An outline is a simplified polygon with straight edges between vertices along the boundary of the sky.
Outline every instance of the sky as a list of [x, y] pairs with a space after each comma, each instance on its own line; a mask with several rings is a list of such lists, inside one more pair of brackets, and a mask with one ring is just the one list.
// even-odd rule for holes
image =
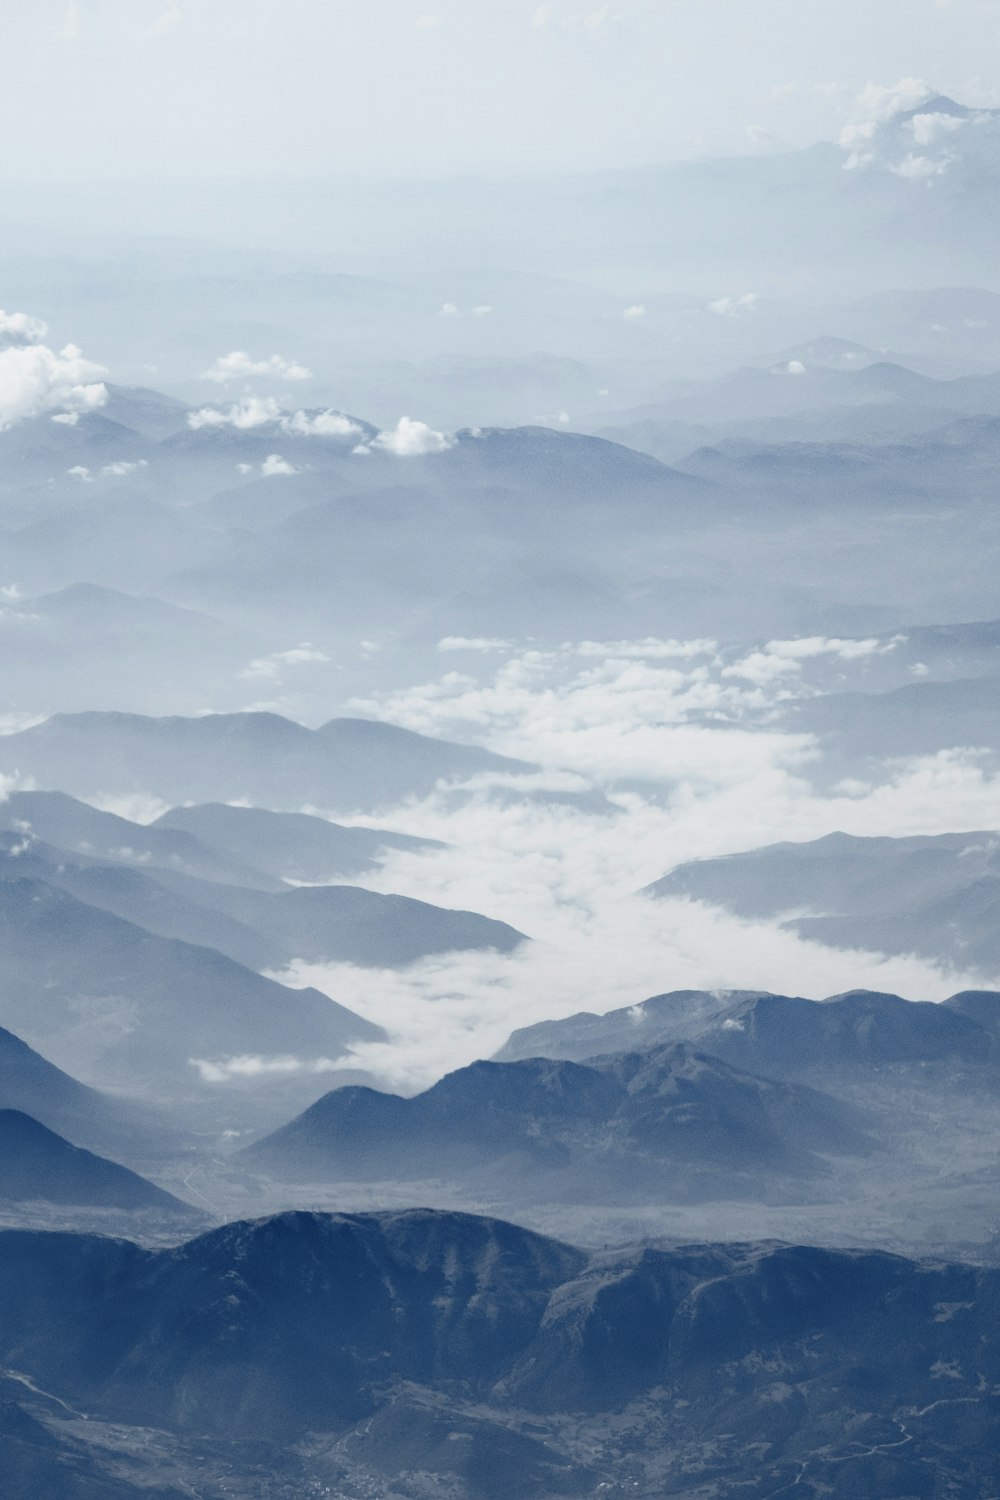
[[859, 111], [863, 91], [914, 78], [975, 105], [1000, 103], [1000, 0], [506, 0], [6, 0], [0, 7], [0, 50], [6, 61], [0, 104], [0, 180], [85, 180], [140, 176], [375, 176], [393, 178], [468, 172], [517, 174], [618, 167], [693, 156], [786, 149], [836, 137]]

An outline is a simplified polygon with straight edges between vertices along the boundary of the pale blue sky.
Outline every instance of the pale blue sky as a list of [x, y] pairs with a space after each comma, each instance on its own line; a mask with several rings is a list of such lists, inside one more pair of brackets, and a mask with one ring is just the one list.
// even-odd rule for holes
[[773, 149], [837, 135], [865, 84], [890, 85], [911, 76], [976, 103], [1000, 103], [1000, 2], [994, 0], [481, 0], [0, 0], [0, 46], [6, 62], [0, 105], [0, 178], [80, 178], [142, 174], [373, 173], [392, 176], [455, 171], [516, 172], [640, 163], [701, 153]]

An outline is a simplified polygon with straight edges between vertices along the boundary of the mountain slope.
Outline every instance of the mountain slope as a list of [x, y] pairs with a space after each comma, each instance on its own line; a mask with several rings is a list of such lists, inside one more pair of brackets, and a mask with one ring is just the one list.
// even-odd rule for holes
[[44, 1200], [55, 1204], [131, 1210], [150, 1210], [189, 1215], [194, 1212], [178, 1199], [124, 1167], [70, 1143], [22, 1111], [0, 1108], [0, 1198], [22, 1201]]

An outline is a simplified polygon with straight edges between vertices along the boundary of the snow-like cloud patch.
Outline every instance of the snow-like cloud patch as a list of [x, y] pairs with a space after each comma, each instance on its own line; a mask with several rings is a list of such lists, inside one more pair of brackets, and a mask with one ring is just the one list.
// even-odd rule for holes
[[226, 385], [257, 377], [268, 377], [294, 381], [310, 380], [313, 373], [302, 364], [278, 354], [262, 359], [254, 359], [247, 351], [234, 351], [218, 358], [211, 367], [202, 373], [201, 379], [221, 385]]
[[416, 457], [442, 453], [455, 446], [455, 439], [433, 429], [427, 423], [404, 416], [400, 418], [394, 429], [382, 431], [369, 443], [358, 445], [361, 451], [379, 450], [397, 457]]
[[3, 314], [6, 331], [0, 337], [0, 430], [9, 428], [24, 420], [53, 412], [84, 413], [99, 409], [107, 401], [107, 390], [102, 378], [108, 373], [103, 367], [85, 358], [77, 346], [69, 343], [57, 352], [38, 341], [44, 334], [44, 325], [27, 314]]

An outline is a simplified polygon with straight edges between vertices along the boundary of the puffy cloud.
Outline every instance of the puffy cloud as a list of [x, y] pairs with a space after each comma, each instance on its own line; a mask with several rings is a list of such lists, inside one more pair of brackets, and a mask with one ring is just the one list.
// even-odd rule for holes
[[92, 482], [93, 476], [89, 467], [81, 465], [74, 465], [66, 470], [66, 473], [69, 477], [78, 479], [84, 482]]
[[271, 396], [263, 397], [247, 394], [239, 401], [224, 409], [206, 407], [188, 414], [188, 426], [195, 430], [230, 426], [238, 430], [250, 430], [271, 425], [292, 436], [305, 437], [333, 437], [347, 440], [356, 438], [364, 432], [360, 425], [340, 413], [329, 409], [317, 412], [296, 411], [288, 413], [276, 398]]
[[363, 430], [360, 425], [342, 414], [331, 409], [311, 413], [298, 411], [281, 419], [281, 429], [292, 435], [303, 436], [333, 437], [345, 439], [350, 439], [361, 435]]
[[709, 302], [706, 310], [717, 316], [739, 318], [755, 311], [760, 300], [758, 294], [750, 292], [737, 297], [727, 295]]
[[219, 357], [209, 369], [203, 372], [201, 379], [221, 385], [225, 385], [256, 377], [273, 377], [294, 381], [310, 380], [313, 373], [300, 363], [276, 354], [267, 359], [255, 360], [245, 351], [235, 351]]
[[102, 379], [107, 373], [104, 368], [85, 358], [77, 346], [69, 344], [57, 352], [37, 341], [44, 336], [44, 325], [25, 314], [3, 314], [4, 323], [0, 335], [0, 431], [26, 419], [55, 411], [76, 414], [96, 410], [106, 402], [107, 391]]
[[360, 445], [362, 449], [383, 451], [398, 457], [416, 457], [445, 452], [455, 445], [455, 439], [431, 428], [428, 424], [403, 416], [394, 429], [382, 432], [368, 444]]
[[966, 117], [939, 112], [917, 114], [910, 120], [910, 128], [917, 146], [926, 147], [934, 145], [941, 137], [949, 135], [962, 128], [966, 123]]
[[294, 475], [300, 471], [280, 455], [271, 453], [263, 462], [261, 466], [261, 472], [264, 477], [270, 477]]
[[440, 309], [440, 316], [451, 319], [457, 319], [469, 316], [478, 319], [483, 319], [491, 315], [495, 310], [491, 304], [478, 304], [467, 310], [463, 310], [459, 305], [451, 301], [446, 301]]
[[949, 156], [934, 158], [909, 152], [905, 157], [890, 166], [889, 170], [895, 175], [905, 179], [918, 181], [931, 179], [943, 175], [953, 159]]
[[885, 642], [876, 638], [862, 639], [849, 639], [818, 637], [770, 641], [761, 650], [755, 651], [736, 663], [724, 667], [721, 674], [723, 678], [740, 678], [761, 685], [773, 682], [782, 677], [801, 672], [803, 661], [828, 656], [847, 662], [890, 653], [906, 641], [906, 637], [899, 635]]
[[40, 343], [48, 331], [46, 323], [42, 320], [22, 312], [8, 313], [0, 308], [0, 348], [15, 345], [20, 346]]
[[905, 77], [895, 84], [887, 86], [869, 83], [857, 98], [850, 119], [841, 132], [839, 144], [851, 153], [863, 153], [874, 139], [879, 127], [897, 114], [915, 109], [933, 95], [933, 89], [923, 80]]
[[624, 309], [622, 315], [623, 319], [628, 322], [638, 322], [643, 320], [647, 315], [647, 308], [641, 304], [634, 304]]
[[275, 397], [245, 396], [242, 400], [225, 409], [206, 407], [188, 413], [188, 426], [194, 430], [231, 426], [238, 430], [249, 430], [281, 421], [284, 411]]
[[134, 461], [119, 460], [103, 466], [100, 472], [103, 476], [114, 477], [125, 477], [137, 471], [148, 467], [148, 461], [144, 459]]

